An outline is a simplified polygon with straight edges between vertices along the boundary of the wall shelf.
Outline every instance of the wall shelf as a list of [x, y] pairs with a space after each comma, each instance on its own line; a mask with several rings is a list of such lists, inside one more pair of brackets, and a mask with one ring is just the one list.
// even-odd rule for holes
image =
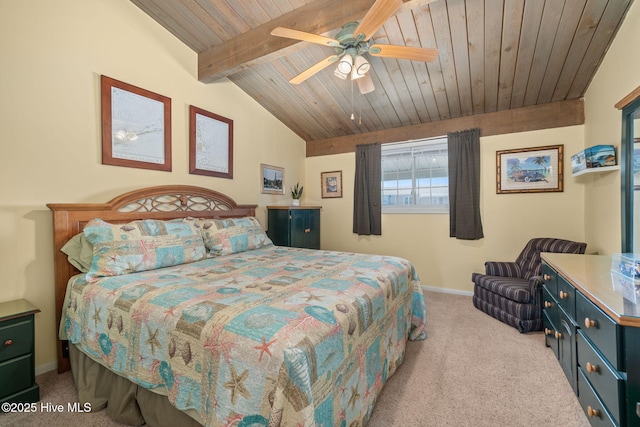
[[572, 176], [575, 177], [585, 174], [592, 173], [596, 173], [607, 172], [616, 170], [620, 170], [620, 166], [618, 165], [614, 165], [616, 166], [610, 166], [591, 168], [585, 169], [576, 173], [573, 173]]

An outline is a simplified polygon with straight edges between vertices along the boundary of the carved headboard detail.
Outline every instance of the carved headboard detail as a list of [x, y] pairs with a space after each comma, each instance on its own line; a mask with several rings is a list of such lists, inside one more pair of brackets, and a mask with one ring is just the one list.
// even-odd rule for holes
[[[114, 223], [127, 222], [142, 219], [156, 219], [167, 220], [186, 217], [211, 218], [224, 218], [254, 216], [257, 205], [238, 205], [232, 198], [216, 191], [196, 186], [172, 185], [145, 188], [125, 193], [105, 203], [46, 204], [53, 214], [56, 315], [56, 328], [60, 323], [67, 283], [72, 276], [79, 273], [68, 261], [66, 256], [61, 250], [65, 243], [82, 231], [87, 222], [94, 218]], [[68, 354], [65, 350], [67, 342], [61, 342], [58, 346], [58, 372], [69, 370]]]

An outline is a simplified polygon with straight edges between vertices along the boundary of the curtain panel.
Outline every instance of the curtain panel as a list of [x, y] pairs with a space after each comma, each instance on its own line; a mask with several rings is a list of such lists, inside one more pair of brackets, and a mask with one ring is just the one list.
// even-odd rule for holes
[[353, 233], [360, 235], [381, 235], [381, 146], [378, 142], [374, 144], [360, 145], [356, 146], [356, 160], [354, 194], [354, 202]]
[[480, 129], [473, 129], [448, 134], [449, 199], [450, 211], [450, 237], [467, 240], [477, 240], [484, 237], [480, 213]]

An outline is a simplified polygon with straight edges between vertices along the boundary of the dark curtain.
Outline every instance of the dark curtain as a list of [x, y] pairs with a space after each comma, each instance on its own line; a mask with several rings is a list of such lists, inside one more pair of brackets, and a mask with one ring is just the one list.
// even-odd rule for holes
[[467, 240], [475, 240], [484, 238], [480, 213], [480, 129], [472, 129], [448, 134], [449, 197], [450, 211], [450, 237]]
[[353, 232], [359, 235], [381, 235], [381, 146], [378, 142], [374, 144], [360, 145], [356, 146], [356, 161], [354, 195], [354, 205]]

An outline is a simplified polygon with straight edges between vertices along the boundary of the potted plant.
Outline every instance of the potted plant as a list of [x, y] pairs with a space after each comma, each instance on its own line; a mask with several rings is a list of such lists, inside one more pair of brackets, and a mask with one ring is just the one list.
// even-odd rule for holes
[[293, 205], [295, 206], [299, 206], [300, 204], [300, 199], [302, 195], [304, 187], [299, 185], [298, 181], [295, 186], [291, 188], [291, 193], [293, 200]]

